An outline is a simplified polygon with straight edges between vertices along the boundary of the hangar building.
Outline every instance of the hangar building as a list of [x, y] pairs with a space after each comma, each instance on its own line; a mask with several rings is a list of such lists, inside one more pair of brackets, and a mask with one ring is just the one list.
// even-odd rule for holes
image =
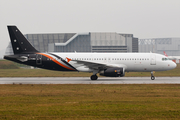
[[163, 51], [165, 51], [168, 56], [180, 56], [180, 38], [151, 38], [147, 39], [139, 39], [139, 52], [150, 52], [150, 51], [154, 53], [164, 54]]
[[[48, 34], [25, 34], [25, 36], [34, 47], [41, 52], [88, 52], [138, 52], [138, 38], [134, 38], [133, 35], [134, 34], [124, 34], [108, 32], [90, 32], [88, 33], [68, 33]], [[9, 44], [8, 48], [7, 46], [6, 54], [11, 54], [13, 53], [11, 44]]]

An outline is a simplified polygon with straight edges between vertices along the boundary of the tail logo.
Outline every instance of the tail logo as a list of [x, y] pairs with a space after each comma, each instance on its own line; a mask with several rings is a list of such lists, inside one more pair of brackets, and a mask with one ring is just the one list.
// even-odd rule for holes
[[67, 62], [69, 63], [71, 60], [70, 58], [66, 57]]

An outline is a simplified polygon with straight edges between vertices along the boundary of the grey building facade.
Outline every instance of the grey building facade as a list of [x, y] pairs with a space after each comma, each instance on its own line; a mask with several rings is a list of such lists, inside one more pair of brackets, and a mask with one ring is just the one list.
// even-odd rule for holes
[[163, 51], [165, 51], [166, 52], [168, 56], [180, 56], [180, 38], [150, 38], [148, 39], [139, 39], [139, 52], [150, 52], [150, 51], [154, 53], [164, 54]]
[[134, 38], [132, 34], [127, 34], [109, 33], [100, 33], [90, 32], [88, 33], [77, 33], [75, 34], [70, 38], [69, 39], [62, 42], [58, 42], [50, 43], [48, 45], [48, 51], [51, 52], [90, 52], [138, 52], [138, 38]]
[[[91, 32], [87, 33], [69, 33], [49, 34], [26, 34], [25, 36], [29, 41], [38, 51], [43, 52], [90, 52], [138, 52], [138, 38], [134, 38], [133, 35], [134, 34], [125, 34], [106, 32]], [[12, 54], [11, 44], [10, 43], [6, 51], [6, 54]]]

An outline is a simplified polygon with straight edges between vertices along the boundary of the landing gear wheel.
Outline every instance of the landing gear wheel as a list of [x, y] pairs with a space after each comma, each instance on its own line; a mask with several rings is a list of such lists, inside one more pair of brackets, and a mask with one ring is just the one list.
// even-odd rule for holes
[[96, 75], [92, 75], [91, 78], [91, 80], [97, 80], [98, 76]]
[[152, 70], [151, 75], [151, 80], [155, 80], [155, 78], [153, 74], [154, 72]]
[[155, 80], [155, 77], [153, 76], [151, 76], [151, 80]]

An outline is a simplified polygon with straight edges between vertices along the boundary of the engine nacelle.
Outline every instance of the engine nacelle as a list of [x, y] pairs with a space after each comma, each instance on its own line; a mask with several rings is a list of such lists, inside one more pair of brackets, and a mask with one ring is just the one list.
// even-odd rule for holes
[[124, 68], [120, 68], [116, 67], [117, 68], [109, 68], [102, 71], [100, 71], [100, 75], [110, 77], [120, 77], [118, 76], [122, 77], [126, 74], [125, 73], [123, 69]]

